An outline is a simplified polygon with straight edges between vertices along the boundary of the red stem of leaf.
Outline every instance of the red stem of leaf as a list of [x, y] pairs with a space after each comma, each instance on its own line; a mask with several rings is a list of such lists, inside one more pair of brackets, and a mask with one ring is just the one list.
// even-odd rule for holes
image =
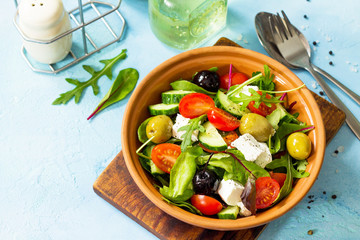
[[284, 93], [279, 100], [283, 101], [287, 94], [288, 93]]
[[97, 113], [101, 108], [111, 97], [112, 96], [122, 87], [122, 84], [120, 84], [118, 88], [111, 94], [110, 95], [102, 104], [98, 106], [94, 112], [86, 119], [89, 120], [96, 114], [97, 114]]
[[236, 157], [235, 154], [229, 152], [225, 152], [229, 154], [235, 159], [243, 166], [245, 170], [249, 172], [255, 179], [257, 179], [255, 175], [241, 162], [241, 160]]
[[232, 80], [232, 64], [230, 64], [229, 71], [229, 75], [228, 90], [229, 90], [231, 86]]
[[291, 103], [288, 108], [288, 112], [290, 112], [294, 106], [297, 102], [298, 101], [295, 101]]

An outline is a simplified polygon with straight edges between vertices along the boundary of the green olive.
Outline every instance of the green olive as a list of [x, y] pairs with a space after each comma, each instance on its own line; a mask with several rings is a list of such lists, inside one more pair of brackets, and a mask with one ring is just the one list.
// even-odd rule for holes
[[250, 134], [258, 141], [260, 142], [264, 142], [268, 140], [273, 133], [274, 129], [266, 118], [258, 114], [252, 113], [248, 113], [243, 116], [240, 121], [240, 125], [239, 130], [241, 134], [249, 133]]
[[301, 132], [296, 132], [291, 134], [288, 138], [286, 142], [288, 153], [294, 158], [298, 160], [303, 160], [307, 158], [310, 155], [312, 147], [311, 146], [311, 141], [309, 137], [305, 134]]
[[164, 115], [158, 115], [152, 118], [151, 118], [146, 127], [146, 134], [149, 139], [154, 136], [154, 137], [151, 141], [155, 143], [161, 143], [165, 142], [170, 139], [172, 135], [172, 131], [173, 123], [171, 119], [168, 116]]

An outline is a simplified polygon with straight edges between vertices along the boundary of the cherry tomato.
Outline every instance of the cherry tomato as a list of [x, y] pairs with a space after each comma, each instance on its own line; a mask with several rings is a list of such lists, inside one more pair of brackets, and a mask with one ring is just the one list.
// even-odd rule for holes
[[177, 159], [181, 152], [181, 147], [178, 145], [170, 143], [161, 143], [163, 144], [159, 144], [154, 147], [151, 153], [151, 158], [155, 165], [160, 169], [165, 172], [170, 173], [170, 171]]
[[[248, 78], [247, 75], [246, 75], [243, 73], [232, 73], [231, 76], [231, 86], [240, 84], [244, 82], [249, 79]], [[229, 79], [229, 74], [227, 74], [220, 77], [220, 88], [227, 89], [228, 89]]]
[[235, 131], [229, 131], [231, 132], [227, 132], [226, 135], [223, 136], [223, 138], [227, 145], [231, 147], [231, 143], [236, 140], [239, 136], [238, 135]]
[[[225, 132], [225, 135], [221, 134], [222, 136], [222, 137], [226, 143], [226, 144], [232, 148], [235, 148], [231, 146], [231, 143], [238, 138], [238, 134], [234, 131], [229, 131], [231, 132]], [[199, 142], [199, 146], [205, 151], [211, 153], [219, 153], [219, 151], [210, 150], [200, 143]]]
[[255, 181], [256, 193], [256, 208], [259, 209], [263, 209], [268, 207], [275, 201], [279, 194], [280, 190], [280, 186], [278, 182], [270, 177], [260, 177]]
[[223, 207], [221, 203], [217, 200], [211, 197], [204, 195], [193, 195], [191, 198], [191, 204], [195, 207], [202, 213], [205, 215], [212, 215], [216, 214], [221, 211]]
[[240, 125], [240, 121], [235, 117], [223, 110], [215, 107], [211, 109], [207, 112], [207, 114], [208, 120], [218, 129], [224, 131], [232, 131], [239, 127]]
[[281, 189], [282, 185], [283, 186], [286, 179], [286, 176], [288, 176], [284, 173], [275, 173], [271, 171], [269, 172], [271, 177], [271, 178], [276, 180], [279, 184]]
[[[276, 105], [272, 103], [270, 108], [265, 103], [261, 102], [258, 108], [257, 108], [254, 106], [255, 102], [253, 101], [249, 103], [248, 107], [251, 112], [261, 115], [265, 117], [271, 113], [276, 109]], [[269, 99], [272, 97], [268, 94], [266, 94], [266, 98]], [[260, 91], [256, 91], [261, 95], [262, 95], [262, 92]]]
[[205, 94], [201, 93], [191, 93], [182, 98], [179, 104], [179, 111], [182, 116], [188, 118], [195, 118], [207, 113], [207, 111], [215, 106], [214, 100], [212, 98]]

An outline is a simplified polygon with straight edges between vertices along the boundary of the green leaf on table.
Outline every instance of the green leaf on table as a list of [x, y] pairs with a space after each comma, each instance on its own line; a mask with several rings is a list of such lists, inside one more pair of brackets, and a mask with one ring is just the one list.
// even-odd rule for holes
[[99, 104], [95, 110], [88, 118], [88, 120], [91, 118], [100, 111], [104, 109], [112, 104], [117, 102], [125, 98], [135, 87], [137, 83], [139, 76], [139, 74], [137, 70], [132, 68], [128, 68], [120, 71], [119, 75], [118, 75], [110, 89], [103, 99], [101, 100]]
[[83, 92], [87, 87], [91, 86], [93, 90], [94, 95], [97, 95], [99, 92], [98, 80], [105, 75], [110, 79], [112, 79], [112, 66], [120, 60], [125, 59], [127, 55], [126, 50], [125, 48], [120, 54], [115, 57], [111, 59], [99, 61], [105, 65], [100, 71], [96, 71], [90, 66], [84, 64], [83, 69], [92, 75], [90, 79], [84, 82], [80, 82], [80, 81], [76, 79], [66, 78], [67, 82], [76, 86], [73, 90], [63, 93], [51, 104], [58, 105], [65, 104], [70, 101], [74, 96], [75, 100], [75, 103], [79, 103], [81, 97]]

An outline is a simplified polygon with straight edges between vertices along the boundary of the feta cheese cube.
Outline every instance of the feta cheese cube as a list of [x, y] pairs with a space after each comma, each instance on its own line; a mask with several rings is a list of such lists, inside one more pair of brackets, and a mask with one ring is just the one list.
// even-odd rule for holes
[[[182, 140], [185, 139], [181, 136], [186, 133], [184, 132], [186, 131], [178, 131], [180, 128], [189, 124], [190, 118], [186, 118], [181, 115], [182, 114], [177, 114], [177, 116], [174, 124], [172, 130], [172, 136], [175, 138]], [[190, 139], [194, 142], [198, 141], [198, 137], [199, 131], [197, 130], [195, 130], [192, 135]]]
[[247, 161], [255, 162], [258, 165], [263, 168], [270, 162], [272, 161], [272, 157], [269, 149], [265, 143], [261, 143], [256, 140], [251, 134], [245, 133], [247, 134], [242, 135], [237, 139], [231, 143], [231, 145], [241, 151]]
[[223, 179], [220, 183], [217, 191], [218, 193], [222, 199], [227, 205], [234, 206], [238, 205], [239, 202], [241, 202], [241, 195], [244, 189], [244, 186], [238, 182], [233, 180], [225, 180]]

